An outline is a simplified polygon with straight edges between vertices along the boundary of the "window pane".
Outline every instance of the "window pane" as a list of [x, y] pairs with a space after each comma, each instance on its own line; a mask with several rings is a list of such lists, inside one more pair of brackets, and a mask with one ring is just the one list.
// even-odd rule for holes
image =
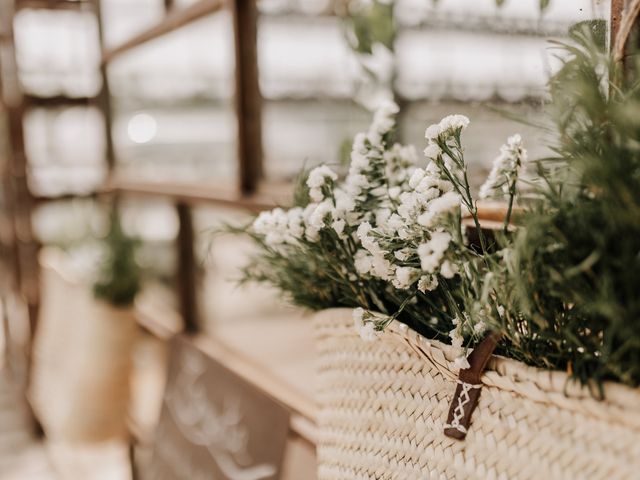
[[236, 122], [232, 107], [233, 82], [233, 37], [228, 12], [219, 12], [126, 53], [109, 66], [109, 74], [114, 110], [114, 137], [119, 173], [131, 178], [158, 181], [199, 182], [232, 182], [236, 176], [235, 155]]
[[32, 109], [27, 112], [24, 119], [26, 153], [29, 163], [30, 187], [33, 192], [40, 195], [51, 196], [67, 193], [87, 193], [95, 191], [105, 179], [106, 173], [104, 131], [104, 120], [99, 110], [89, 107], [72, 107], [66, 108], [46, 109], [42, 108]]
[[63, 95], [71, 97], [88, 97], [95, 96], [101, 88], [101, 81], [98, 68], [100, 59], [99, 39], [95, 14], [88, 12], [34, 10], [21, 10], [16, 14], [14, 22], [16, 53], [20, 79], [27, 92], [43, 96]]

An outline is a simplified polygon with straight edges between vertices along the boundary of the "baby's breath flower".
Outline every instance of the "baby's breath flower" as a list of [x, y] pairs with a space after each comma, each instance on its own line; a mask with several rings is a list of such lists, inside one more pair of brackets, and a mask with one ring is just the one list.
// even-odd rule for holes
[[397, 267], [395, 271], [395, 277], [393, 280], [393, 284], [395, 288], [402, 289], [408, 289], [415, 281], [419, 277], [420, 273], [418, 269], [410, 267]]
[[425, 227], [432, 227], [440, 215], [460, 208], [461, 204], [461, 198], [457, 193], [450, 191], [437, 198], [430, 201], [426, 211], [418, 217], [418, 223]]
[[439, 124], [433, 124], [428, 127], [427, 128], [425, 132], [425, 138], [430, 141], [435, 140], [439, 135], [441, 131], [440, 126]]
[[302, 208], [295, 208], [285, 212], [282, 208], [277, 208], [273, 210], [261, 213], [252, 224], [252, 230], [257, 234], [263, 236], [266, 244], [272, 247], [277, 247], [284, 244], [295, 244], [304, 235], [304, 227], [302, 221]]
[[452, 134], [458, 130], [464, 130], [469, 125], [470, 121], [466, 116], [458, 114], [453, 114], [445, 117], [439, 122], [440, 134]]
[[374, 132], [382, 136], [392, 130], [395, 124], [394, 117], [399, 111], [399, 107], [393, 102], [384, 102], [376, 111], [369, 131]]
[[346, 223], [347, 222], [343, 219], [335, 219], [331, 225], [331, 226], [336, 233], [337, 233], [340, 238], [344, 238], [344, 231]]
[[441, 265], [440, 270], [440, 274], [445, 278], [450, 279], [454, 277], [458, 272], [458, 268], [455, 264], [448, 260], [444, 260]]
[[451, 345], [455, 348], [461, 348], [464, 342], [464, 338], [461, 333], [461, 325], [458, 324], [456, 327], [449, 332], [449, 336], [451, 340]]
[[426, 293], [427, 291], [431, 291], [435, 290], [438, 286], [438, 280], [436, 275], [422, 275], [418, 283], [418, 288], [421, 292]]
[[476, 335], [480, 335], [485, 332], [487, 327], [486, 323], [482, 320], [476, 322], [473, 327], [474, 332]]
[[325, 165], [314, 168], [309, 174], [306, 183], [309, 188], [309, 195], [311, 200], [315, 202], [323, 202], [325, 194], [323, 192], [322, 188], [332, 186], [334, 181], [338, 178], [335, 172]]
[[337, 178], [337, 174], [326, 165], [322, 165], [317, 167], [310, 171], [308, 178], [306, 183], [309, 188], [314, 188], [323, 186], [326, 182], [327, 177], [334, 182]]
[[362, 308], [357, 308], [353, 310], [352, 316], [354, 323], [354, 327], [360, 336], [362, 340], [370, 342], [377, 339], [374, 322], [373, 322], [366, 318], [368, 313]]
[[409, 181], [409, 186], [414, 189], [418, 186], [424, 177], [425, 175], [425, 170], [419, 168], [414, 171]]
[[459, 370], [463, 369], [467, 369], [470, 368], [470, 365], [467, 358], [463, 355], [460, 356], [455, 358], [454, 361], [454, 368]]
[[522, 165], [527, 160], [527, 153], [522, 144], [521, 135], [517, 134], [508, 138], [507, 143], [501, 147], [500, 153], [495, 159], [493, 163], [492, 169], [484, 184], [480, 187], [479, 196], [482, 199], [495, 198], [504, 198], [515, 185], [519, 176], [519, 171]]
[[401, 261], [407, 261], [411, 255], [412, 249], [408, 247], [406, 247], [401, 249], [394, 252], [394, 257]]
[[371, 272], [373, 267], [372, 262], [373, 257], [364, 249], [359, 249], [356, 253], [354, 257], [354, 264], [357, 271], [360, 275], [366, 275]]
[[374, 275], [384, 280], [391, 281], [394, 279], [395, 267], [390, 261], [385, 258], [385, 252], [379, 252], [381, 253], [374, 254], [372, 258], [372, 268]]
[[424, 150], [424, 155], [428, 158], [435, 158], [442, 153], [442, 149], [435, 143], [430, 143]]
[[428, 127], [425, 132], [425, 137], [430, 143], [434, 143], [440, 136], [451, 136], [457, 131], [464, 130], [469, 124], [469, 120], [466, 116], [458, 114], [455, 114], [444, 117], [438, 124], [434, 124]]
[[313, 212], [309, 217], [308, 225], [313, 228], [319, 230], [323, 229], [331, 219], [331, 215], [334, 208], [332, 203], [329, 199], [318, 204]]
[[418, 249], [418, 253], [421, 263], [421, 267], [425, 272], [432, 273], [436, 271], [440, 265], [445, 251], [446, 251], [452, 238], [450, 234], [446, 232], [434, 232], [428, 242], [419, 245]]

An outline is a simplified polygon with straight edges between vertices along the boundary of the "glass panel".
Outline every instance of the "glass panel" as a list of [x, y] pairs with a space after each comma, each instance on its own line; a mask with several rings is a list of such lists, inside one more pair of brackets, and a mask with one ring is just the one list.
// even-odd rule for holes
[[[347, 8], [339, 3], [317, 1], [305, 6], [297, 0], [268, 0], [260, 4], [259, 41], [260, 84], [265, 101], [263, 120], [266, 176], [270, 179], [292, 178], [304, 165], [339, 162], [345, 143], [368, 124], [371, 110], [384, 98], [394, 98], [402, 104], [399, 133], [402, 140], [420, 147], [424, 143], [423, 132], [427, 125], [450, 113], [462, 113], [471, 117], [472, 125], [465, 135], [475, 185], [480, 183], [498, 149], [510, 133], [521, 132], [531, 145], [539, 144], [537, 131], [514, 122], [496, 111], [505, 110], [526, 121], [540, 121], [546, 81], [560, 63], [550, 45], [549, 39], [567, 39], [569, 28], [578, 21], [609, 18], [610, 2], [586, 0], [552, 1], [543, 9], [539, 0], [507, 1], [486, 0], [475, 2], [472, 10], [466, 0], [412, 0], [351, 2]], [[541, 153], [529, 146], [532, 156]]]
[[197, 235], [198, 256], [197, 265], [202, 265], [202, 286], [199, 296], [201, 305], [203, 328], [212, 333], [217, 322], [238, 322], [300, 315], [300, 311], [286, 304], [277, 291], [258, 284], [239, 285], [242, 266], [247, 264], [254, 248], [249, 239], [233, 235], [221, 235], [215, 232], [226, 224], [239, 225], [250, 220], [251, 216], [238, 211], [211, 207], [200, 207], [194, 210], [194, 228]]
[[43, 96], [63, 95], [71, 97], [86, 97], [95, 96], [101, 88], [101, 81], [98, 68], [100, 59], [99, 39], [96, 18], [94, 14], [90, 12], [35, 10], [21, 10], [15, 15], [14, 23], [16, 55], [21, 83], [27, 92]]
[[25, 137], [25, 145], [30, 171], [29, 181], [31, 190], [38, 195], [53, 196], [68, 193], [87, 193], [95, 191], [105, 179], [106, 173], [104, 131], [103, 117], [97, 109], [89, 107], [73, 107], [69, 108], [49, 109], [40, 108], [32, 109], [27, 112], [24, 119]]
[[231, 102], [233, 91], [233, 37], [228, 12], [219, 12], [126, 53], [109, 67], [109, 74], [114, 110], [114, 140], [119, 173], [131, 178], [158, 181], [199, 182], [230, 182], [236, 178], [235, 149], [236, 124]]
[[366, 126], [368, 119], [366, 111], [352, 100], [355, 84], [353, 72], [355, 66], [353, 56], [345, 39], [340, 18], [333, 16], [271, 13], [262, 15], [259, 22], [259, 52], [260, 86], [264, 98], [263, 131], [265, 173], [268, 180], [292, 179], [305, 166], [310, 166], [320, 163], [338, 163], [341, 158], [341, 146], [344, 141], [349, 141], [355, 133]]
[[152, 26], [161, 20], [165, 14], [164, 4], [163, 0], [100, 0], [103, 23], [104, 42], [105, 48], [113, 48], [121, 44], [136, 34]]

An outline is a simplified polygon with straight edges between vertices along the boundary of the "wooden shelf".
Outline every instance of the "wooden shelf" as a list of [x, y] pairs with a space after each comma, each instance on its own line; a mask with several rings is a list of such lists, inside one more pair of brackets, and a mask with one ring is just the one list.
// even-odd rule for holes
[[109, 63], [122, 54], [138, 46], [169, 33], [205, 16], [216, 12], [226, 6], [227, 2], [223, 0], [201, 0], [187, 7], [170, 11], [160, 22], [132, 37], [120, 45], [111, 49], [107, 49], [103, 52], [102, 59], [103, 64]]
[[161, 196], [171, 199], [176, 202], [180, 202], [192, 205], [212, 204], [224, 207], [239, 208], [254, 211], [259, 211], [274, 208], [275, 206], [287, 204], [291, 198], [291, 185], [262, 185], [258, 192], [248, 195], [243, 195], [228, 187], [205, 184], [207, 185], [169, 183], [163, 182], [147, 182], [123, 180], [113, 180], [102, 193], [120, 193], [128, 195], [147, 196]]
[[16, 10], [25, 9], [56, 10], [67, 10], [78, 11], [88, 9], [93, 9], [95, 6], [95, 2], [88, 0], [18, 0], [16, 3]]
[[315, 381], [315, 347], [312, 320], [304, 317], [300, 312], [288, 315], [271, 318], [257, 318], [245, 321], [223, 322], [216, 325], [212, 334], [200, 334], [193, 338], [197, 346], [208, 355], [223, 363], [230, 369], [267, 394], [283, 404], [293, 412], [292, 428], [299, 435], [314, 444], [316, 440], [315, 426], [317, 415], [317, 406], [314, 400], [316, 386]]
[[24, 94], [23, 98], [26, 107], [43, 107], [45, 108], [58, 107], [81, 106], [96, 105], [98, 100], [96, 97], [71, 97], [64, 95], [42, 96], [31, 94]]

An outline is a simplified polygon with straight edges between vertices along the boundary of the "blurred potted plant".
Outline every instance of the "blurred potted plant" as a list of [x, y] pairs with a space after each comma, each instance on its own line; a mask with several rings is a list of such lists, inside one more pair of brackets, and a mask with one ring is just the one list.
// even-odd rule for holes
[[135, 254], [140, 241], [128, 235], [124, 232], [116, 211], [112, 212], [110, 229], [104, 240], [105, 256], [101, 264], [100, 269], [93, 287], [94, 294], [97, 298], [106, 302], [117, 309], [127, 309], [132, 306], [136, 296], [141, 289], [141, 270], [135, 259]]
[[[74, 259], [59, 252], [44, 259], [44, 290], [42, 328], [37, 340], [33, 393], [35, 404], [47, 435], [58, 440], [69, 441], [91, 441], [124, 436], [126, 432], [126, 417], [129, 399], [132, 356], [137, 329], [133, 311], [134, 300], [142, 285], [141, 270], [134, 257], [140, 241], [125, 234], [115, 208], [111, 212], [109, 232], [100, 242], [97, 249], [91, 247], [75, 254], [82, 259], [74, 261], [83, 265], [78, 275], [73, 268]], [[92, 263], [91, 268], [86, 268], [86, 263]], [[96, 249], [99, 259], [96, 263]]]

